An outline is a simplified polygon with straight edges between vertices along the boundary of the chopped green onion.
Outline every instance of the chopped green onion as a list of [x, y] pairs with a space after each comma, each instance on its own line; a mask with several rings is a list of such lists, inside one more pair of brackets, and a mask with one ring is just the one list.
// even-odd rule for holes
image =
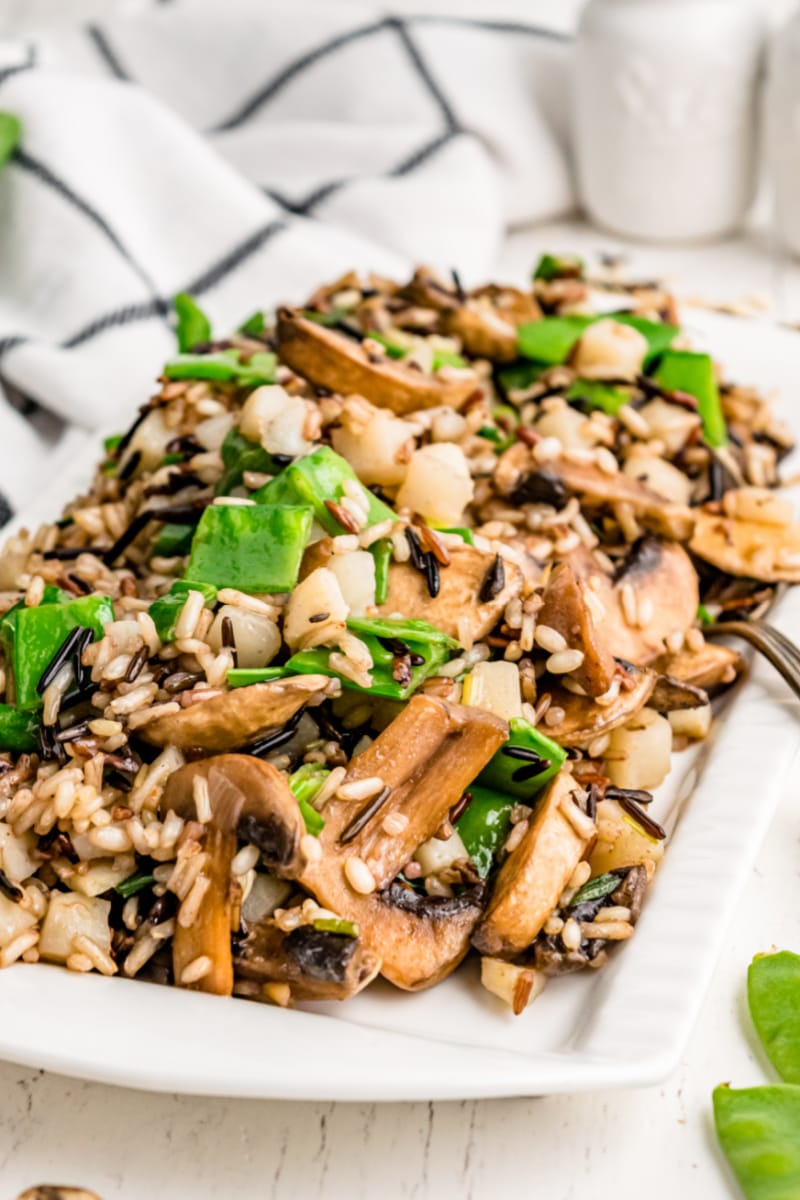
[[372, 543], [369, 549], [374, 559], [375, 579], [375, 605], [382, 605], [387, 600], [389, 583], [389, 569], [392, 558], [392, 542], [385, 537]]
[[308, 763], [302, 765], [289, 776], [289, 786], [297, 801], [308, 833], [318, 837], [325, 824], [324, 818], [313, 806], [313, 800], [330, 773], [330, 769], [319, 763]]
[[616, 890], [622, 883], [620, 877], [614, 874], [604, 874], [588, 880], [575, 894], [570, 901], [570, 907], [583, 903], [606, 897]]
[[327, 932], [344, 935], [356, 939], [359, 935], [359, 926], [353, 921], [343, 918], [335, 918], [316, 918], [312, 923], [315, 930], [322, 932]]
[[265, 668], [233, 668], [228, 671], [226, 676], [229, 687], [234, 688], [242, 687], [264, 682], [268, 682], [287, 677], [287, 670], [282, 667], [267, 667]]
[[211, 327], [209, 319], [196, 303], [192, 296], [187, 293], [182, 292], [177, 294], [174, 300], [174, 308], [177, 319], [176, 332], [179, 351], [184, 352], [190, 351], [195, 345], [209, 341], [211, 337]]
[[126, 899], [151, 886], [155, 882], [154, 875], [141, 871], [139, 871], [124, 880], [113, 889], [120, 895]]
[[707, 627], [713, 625], [715, 622], [715, 617], [705, 605], [702, 603], [698, 605], [697, 614], [697, 618], [703, 627]]

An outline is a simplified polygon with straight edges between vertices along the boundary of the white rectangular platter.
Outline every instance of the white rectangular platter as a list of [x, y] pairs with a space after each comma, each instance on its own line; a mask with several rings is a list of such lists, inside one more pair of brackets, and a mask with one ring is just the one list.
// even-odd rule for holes
[[[670, 1073], [684, 1048], [708, 986], [733, 907], [754, 862], [800, 740], [800, 708], [772, 669], [757, 661], [748, 680], [722, 709], [712, 737], [695, 752], [676, 755], [672, 775], [657, 799], [655, 815], [671, 829], [670, 845], [632, 942], [622, 947], [606, 970], [554, 980], [531, 1008], [515, 1018], [480, 987], [474, 964], [430, 992], [410, 996], [380, 984], [354, 1000], [291, 1011], [123, 980], [74, 975], [60, 968], [18, 965], [0, 973], [0, 1058], [95, 1080], [149, 1089], [214, 1095], [322, 1100], [404, 1100], [536, 1095], [655, 1083]], [[729, 377], [782, 391], [782, 411], [800, 437], [800, 408], [794, 394], [800, 374], [800, 335], [773, 326], [703, 314], [688, 320], [695, 337], [726, 365]], [[93, 439], [78, 455], [70, 445], [59, 487], [43, 492], [24, 524], [50, 518], [87, 479], [97, 455]], [[785, 598], [774, 620], [800, 640], [800, 591]]]

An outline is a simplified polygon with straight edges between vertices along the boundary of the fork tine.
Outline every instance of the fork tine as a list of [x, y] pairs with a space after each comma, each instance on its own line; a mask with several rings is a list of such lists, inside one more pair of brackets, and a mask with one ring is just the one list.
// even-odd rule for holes
[[752, 645], [771, 663], [800, 699], [800, 652], [791, 642], [771, 626], [758, 622], [731, 621], [719, 624], [706, 631], [711, 635], [726, 636], [724, 635], [738, 636]]

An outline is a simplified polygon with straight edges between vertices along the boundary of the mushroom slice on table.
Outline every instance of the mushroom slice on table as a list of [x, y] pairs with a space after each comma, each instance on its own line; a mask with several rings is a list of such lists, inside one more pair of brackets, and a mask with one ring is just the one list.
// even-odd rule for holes
[[425, 619], [445, 633], [466, 645], [470, 645], [486, 636], [498, 622], [508, 602], [520, 593], [523, 583], [522, 572], [516, 564], [500, 557], [498, 568], [496, 555], [466, 546], [449, 551], [450, 563], [439, 570], [440, 588], [436, 597], [430, 597], [426, 576], [409, 563], [390, 563], [387, 598], [377, 611], [380, 616], [424, 613]]
[[608, 692], [616, 672], [616, 662], [603, 637], [599, 636], [590, 605], [586, 598], [587, 584], [579, 579], [571, 563], [565, 560], [556, 566], [551, 574], [544, 592], [543, 605], [538, 614], [538, 623], [554, 629], [562, 635], [570, 647], [581, 651], [584, 656], [581, 666], [572, 673], [574, 680], [592, 697]]
[[339, 692], [339, 682], [323, 675], [300, 675], [271, 682], [253, 684], [201, 700], [177, 713], [160, 716], [141, 726], [138, 732], [144, 740], [158, 746], [173, 746], [183, 750], [196, 749], [214, 753], [245, 747], [271, 730], [284, 725], [304, 707], [316, 705]]
[[546, 689], [551, 694], [551, 703], [548, 712], [554, 713], [559, 709], [563, 715], [557, 722], [552, 719], [546, 723], [547, 735], [565, 747], [586, 748], [598, 737], [624, 724], [639, 712], [648, 702], [655, 686], [656, 672], [626, 664], [623, 685], [608, 703], [599, 704], [596, 699], [578, 695], [559, 685], [547, 684]]
[[664, 652], [665, 639], [675, 632], [684, 632], [695, 622], [699, 600], [697, 573], [686, 551], [676, 543], [647, 536], [636, 544], [613, 577], [600, 565], [589, 550], [579, 549], [570, 556], [570, 561], [577, 575], [593, 593], [603, 612], [597, 619], [604, 646], [614, 656], [639, 665], [646, 665]]
[[197, 819], [196, 787], [207, 785], [212, 817], [206, 824], [202, 847], [208, 859], [202, 873], [209, 880], [196, 917], [188, 927], [182, 925], [179, 911], [172, 947], [175, 982], [180, 986], [184, 969], [198, 958], [209, 957], [212, 969], [190, 986], [206, 993], [231, 994], [233, 982], [231, 943], [232, 882], [231, 865], [239, 839], [258, 846], [264, 864], [280, 874], [294, 877], [300, 868], [300, 841], [305, 829], [299, 807], [284, 777], [269, 763], [248, 755], [221, 755], [184, 766], [168, 777], [160, 807], [165, 814], [171, 810], [186, 820]]
[[481, 954], [502, 958], [513, 958], [529, 947], [557, 906], [561, 895], [595, 836], [596, 826], [580, 805], [585, 795], [569, 773], [561, 772], [552, 782], [539, 804], [522, 839], [500, 868], [486, 912], [471, 939]]
[[289, 983], [293, 1000], [343, 1000], [355, 995], [369, 984], [378, 973], [381, 961], [379, 955], [364, 945], [360, 937], [315, 928], [313, 924], [303, 924], [289, 932], [284, 932], [271, 920], [253, 926], [234, 951], [235, 976], [263, 983], [274, 982]]
[[355, 394], [363, 396], [379, 407], [389, 408], [400, 415], [445, 404], [459, 409], [479, 385], [479, 378], [472, 369], [444, 367], [434, 374], [428, 375], [387, 357], [374, 362], [361, 343], [333, 329], [327, 328], [290, 309], [284, 308], [278, 311], [277, 331], [279, 352], [283, 361], [314, 384], [345, 396]]
[[800, 523], [781, 525], [738, 519], [703, 510], [698, 513], [694, 532], [689, 548], [698, 557], [730, 575], [747, 577], [770, 583], [783, 581], [791, 583], [800, 582]]
[[478, 891], [442, 902], [408, 893], [395, 878], [419, 847], [443, 825], [460, 796], [507, 738], [507, 723], [482, 710], [451, 704], [429, 696], [417, 695], [363, 753], [353, 758], [342, 787], [374, 780], [374, 793], [356, 800], [337, 795], [324, 806], [325, 826], [318, 837], [322, 856], [306, 863], [299, 881], [327, 908], [358, 923], [361, 937], [382, 959], [381, 973], [398, 986], [411, 989], [430, 985], [450, 972], [466, 953], [470, 932], [481, 911]]
[[673, 654], [664, 654], [655, 661], [655, 668], [664, 675], [711, 694], [732, 683], [744, 671], [745, 663], [741, 655], [731, 648], [715, 642], [706, 642], [696, 649], [685, 648]]

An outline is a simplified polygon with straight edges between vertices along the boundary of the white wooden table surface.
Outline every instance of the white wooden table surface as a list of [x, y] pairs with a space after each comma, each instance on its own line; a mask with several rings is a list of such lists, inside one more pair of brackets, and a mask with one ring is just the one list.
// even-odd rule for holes
[[[748, 1030], [743, 994], [744, 973], [753, 954], [773, 944], [800, 950], [800, 853], [800, 805], [793, 783], [770, 831], [730, 929], [698, 1026], [678, 1071], [663, 1085], [647, 1090], [529, 1100], [415, 1104], [310, 1104], [204, 1099], [121, 1090], [0, 1064], [0, 1200], [11, 1200], [26, 1187], [42, 1182], [79, 1184], [96, 1190], [105, 1200], [263, 1198], [347, 1197], [352, 1200], [523, 1198], [533, 1195], [553, 1200], [603, 1200], [642, 1185], [653, 1200], [723, 1200], [736, 1195], [714, 1143], [709, 1114], [712, 1086], [729, 1078], [740, 1086], [761, 1081], [764, 1072]], [[633, 263], [640, 274], [668, 272], [684, 292], [729, 299], [761, 292], [777, 319], [800, 321], [800, 269], [784, 260], [764, 234], [692, 250], [632, 248]], [[575, 222], [515, 234], [506, 246], [498, 275], [519, 276], [541, 248], [593, 250], [611, 248], [612, 240]], [[111, 0], [0, 0], [0, 36], [82, 14], [108, 11]], [[437, 7], [474, 9], [476, 5], [443, 1]], [[742, 337], [753, 333], [752, 324], [742, 321]], [[123, 9], [137, 0], [116, 0]]]

